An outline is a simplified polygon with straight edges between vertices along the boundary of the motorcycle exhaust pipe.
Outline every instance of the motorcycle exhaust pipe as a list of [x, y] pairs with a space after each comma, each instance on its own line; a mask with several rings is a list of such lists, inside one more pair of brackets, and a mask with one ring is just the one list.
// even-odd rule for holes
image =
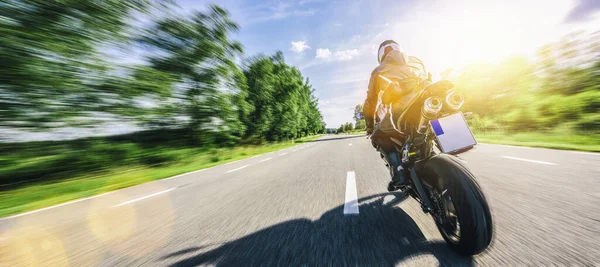
[[426, 99], [423, 106], [421, 114], [422, 115], [420, 119], [419, 124], [417, 131], [421, 134], [427, 133], [428, 128], [428, 124], [430, 120], [436, 119], [439, 115], [442, 109], [442, 101], [438, 96], [433, 96]]
[[446, 103], [450, 109], [451, 108], [454, 111], [456, 111], [461, 108], [464, 103], [464, 98], [462, 94], [460, 93], [450, 92], [446, 97]]

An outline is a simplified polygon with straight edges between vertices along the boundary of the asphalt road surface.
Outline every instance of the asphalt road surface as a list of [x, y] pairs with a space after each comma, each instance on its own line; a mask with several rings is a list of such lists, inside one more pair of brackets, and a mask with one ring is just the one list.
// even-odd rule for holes
[[[429, 216], [422, 213], [418, 204], [413, 199], [385, 192], [389, 173], [364, 136], [328, 136], [317, 141], [192, 173], [149, 183], [30, 213], [0, 219], [0, 266], [245, 266], [433, 266], [444, 265], [522, 266], [600, 266], [600, 154], [480, 144], [473, 150], [460, 155], [476, 176], [488, 199], [495, 222], [495, 237], [491, 247], [483, 254], [467, 258], [458, 256], [447, 247]], [[358, 206], [352, 205], [355, 193]]]

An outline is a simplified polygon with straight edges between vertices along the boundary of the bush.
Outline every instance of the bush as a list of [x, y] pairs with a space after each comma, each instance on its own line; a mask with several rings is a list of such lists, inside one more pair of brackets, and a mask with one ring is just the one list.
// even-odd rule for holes
[[484, 117], [480, 117], [478, 114], [474, 114], [472, 118], [468, 119], [468, 122], [472, 130], [476, 132], [489, 132], [498, 131], [502, 130], [503, 127], [498, 123], [492, 119], [490, 118]]
[[140, 158], [140, 163], [148, 165], [163, 165], [169, 162], [177, 160], [177, 157], [171, 154], [169, 154], [165, 152], [157, 152], [153, 153], [147, 154]]
[[600, 114], [597, 114], [593, 115], [587, 116], [578, 121], [575, 125], [576, 129], [583, 131], [591, 132], [600, 133]]
[[535, 130], [539, 129], [539, 124], [534, 113], [526, 108], [521, 109], [517, 109], [509, 113], [503, 117], [502, 122], [505, 123], [508, 128], [512, 131], [518, 132], [519, 131], [528, 131]]
[[587, 91], [589, 92], [580, 93], [570, 98], [572, 98], [571, 103], [576, 102], [580, 106], [583, 113], [596, 113], [600, 112], [600, 91]]

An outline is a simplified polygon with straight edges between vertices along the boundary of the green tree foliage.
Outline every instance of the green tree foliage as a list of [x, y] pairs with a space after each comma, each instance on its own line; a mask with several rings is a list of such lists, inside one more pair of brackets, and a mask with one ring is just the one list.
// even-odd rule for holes
[[[476, 114], [469, 121], [474, 131], [487, 132], [496, 132], [553, 131], [557, 129], [582, 133], [600, 133], [600, 57], [600, 32], [589, 34], [578, 32], [566, 36], [560, 40], [540, 47], [535, 58], [530, 58], [523, 56], [512, 56], [494, 63], [474, 64], [466, 67], [463, 73], [452, 79], [456, 86], [456, 90], [465, 94], [465, 106], [461, 109]], [[441, 76], [452, 76], [451, 70], [447, 70]], [[355, 109], [355, 115], [360, 108], [358, 104]], [[356, 129], [360, 126], [357, 120]]]
[[343, 124], [335, 131], [337, 134], [344, 133], [348, 133], [355, 129], [354, 128], [353, 124], [350, 122], [348, 122]]
[[[212, 4], [206, 11], [183, 14], [166, 1], [135, 0], [94, 1], [90, 0], [35, 1], [27, 0], [10, 0], [0, 3], [0, 127], [23, 129], [40, 129], [73, 125], [93, 126], [95, 121], [108, 116], [120, 121], [140, 122], [145, 129], [176, 131], [179, 139], [191, 140], [193, 145], [234, 144], [242, 140], [275, 141], [293, 139], [326, 131], [312, 86], [295, 67], [286, 64], [281, 52], [269, 57], [260, 56], [252, 58], [243, 68], [238, 65], [243, 55], [242, 44], [232, 39], [230, 35], [238, 30], [238, 26], [221, 7]], [[104, 50], [133, 46], [145, 50], [144, 63], [118, 65], [103, 59]], [[151, 18], [141, 29], [132, 22], [133, 14]]]
[[247, 129], [245, 134], [248, 139], [260, 141], [264, 140], [273, 141], [302, 137], [311, 134], [321, 133], [325, 130], [321, 115], [318, 109], [318, 100], [314, 95], [314, 90], [307, 79], [304, 79], [299, 70], [285, 63], [282, 52], [279, 52], [270, 57], [260, 56], [254, 58], [249, 61], [244, 71], [248, 86], [248, 93], [246, 101], [253, 108], [249, 113], [246, 121]]
[[562, 126], [575, 130], [589, 132], [600, 132], [600, 126], [597, 119], [600, 109], [600, 59], [597, 55], [600, 50], [600, 33], [587, 34], [575, 33], [566, 36], [559, 41], [540, 47], [537, 58], [532, 59], [521, 56], [514, 56], [494, 64], [483, 64], [470, 66], [455, 82], [457, 90], [462, 91], [466, 97], [464, 110], [479, 114], [470, 121], [476, 131], [494, 131], [503, 130], [512, 132], [538, 130], [551, 131]]
[[245, 88], [244, 81], [238, 68], [234, 61], [235, 57], [242, 53], [242, 45], [238, 42], [230, 40], [229, 35], [238, 29], [237, 24], [230, 20], [226, 11], [219, 7], [213, 5], [207, 13], [197, 12], [189, 17], [168, 17], [161, 20], [148, 30], [140, 40], [149, 50], [157, 51], [156, 55], [149, 58], [150, 65], [153, 70], [164, 73], [171, 77], [175, 84], [171, 98], [164, 104], [169, 112], [157, 117], [186, 118], [170, 120], [177, 126], [182, 125], [189, 130], [191, 140], [203, 142], [214, 142], [213, 133], [222, 133], [228, 138], [241, 137], [244, 131], [243, 125], [238, 119], [246, 115], [248, 107], [242, 101]]
[[344, 130], [345, 132], [349, 132], [353, 130], [353, 124], [349, 122], [344, 125]]
[[355, 106], [354, 112], [354, 116], [355, 124], [354, 128], [358, 130], [366, 129], [366, 123], [363, 117], [362, 118], [363, 106], [360, 104], [359, 104]]
[[[46, 1], [22, 0], [8, 0], [0, 3], [0, 126], [9, 127], [27, 127], [38, 128], [67, 126], [68, 122], [86, 124], [82, 117], [90, 117], [91, 112], [106, 112], [129, 102], [132, 95], [139, 95], [140, 91], [132, 91], [111, 74], [111, 69], [99, 55], [99, 47], [110, 45], [127, 39], [128, 17], [132, 12], [142, 12], [150, 5], [145, 1], [118, 0], [110, 1], [78, 0]], [[149, 88], [142, 92], [147, 92], [156, 88]]]

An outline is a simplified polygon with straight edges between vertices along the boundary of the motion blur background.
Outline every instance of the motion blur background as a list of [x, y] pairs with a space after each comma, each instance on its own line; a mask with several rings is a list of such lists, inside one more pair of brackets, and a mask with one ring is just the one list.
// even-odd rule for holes
[[360, 112], [370, 71], [376, 64], [376, 47], [384, 39], [396, 39], [409, 54], [420, 57], [437, 80], [451, 72], [458, 89], [467, 96], [464, 110], [476, 114], [470, 122], [480, 141], [600, 151], [600, 40], [598, 2], [594, 1], [421, 1], [260, 1], [224, 1], [233, 13], [220, 6], [193, 1], [4, 1], [0, 6], [0, 182], [3, 186], [0, 214], [5, 215], [47, 205], [48, 198], [68, 192], [68, 199], [107, 190], [94, 185], [80, 187], [78, 192], [42, 191], [17, 203], [13, 191], [26, 186], [31, 180], [56, 181], [75, 178], [84, 180], [112, 172], [158, 168], [170, 170], [136, 182], [131, 179], [115, 182], [111, 188], [133, 184], [211, 165], [268, 149], [264, 142], [282, 142], [326, 132], [349, 132], [364, 129], [364, 121], [353, 120], [353, 112]]
[[0, 216], [7, 216], [199, 169], [283, 148], [317, 138], [318, 134], [360, 132], [364, 127], [364, 121], [354, 120], [354, 113], [361, 111], [370, 72], [376, 65], [377, 46], [385, 39], [396, 39], [408, 54], [421, 58], [436, 80], [453, 71], [457, 89], [466, 95], [465, 110], [476, 115], [469, 121], [479, 141], [600, 152], [600, 2], [593, 0], [462, 1], [430, 0], [422, 1], [228, 0], [212, 5], [206, 1], [86, 0], [31, 1], [4, 0], [0, 5]]

